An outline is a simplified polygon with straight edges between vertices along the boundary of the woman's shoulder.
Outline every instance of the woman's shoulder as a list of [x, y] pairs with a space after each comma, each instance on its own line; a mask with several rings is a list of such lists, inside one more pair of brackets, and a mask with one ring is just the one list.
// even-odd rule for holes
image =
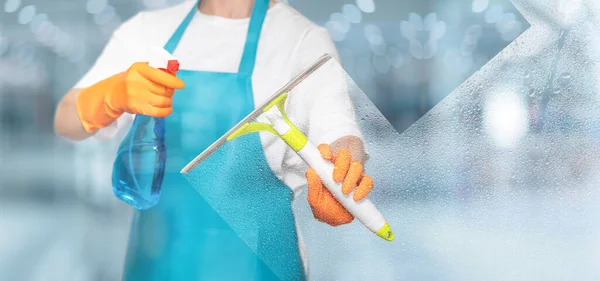
[[265, 23], [279, 35], [284, 34], [287, 41], [293, 38], [290, 37], [296, 37], [297, 40], [292, 41], [303, 41], [307, 39], [319, 41], [329, 41], [332, 39], [326, 29], [318, 25], [291, 6], [282, 2], [278, 2], [269, 13]]
[[284, 3], [278, 3], [269, 13], [264, 26], [261, 40], [265, 43], [259, 49], [259, 62], [270, 65], [264, 69], [276, 69], [280, 74], [289, 71], [289, 76], [297, 74], [299, 70], [302, 70], [324, 54], [329, 54], [337, 59], [337, 49], [331, 37], [326, 29], [318, 25], [292, 7]]
[[278, 2], [275, 6], [272, 7], [270, 11], [266, 20], [266, 24], [272, 24], [278, 26], [278, 27], [287, 29], [289, 32], [302, 31], [306, 32], [306, 31], [314, 29], [320, 29], [321, 27], [305, 16], [294, 8], [287, 4], [282, 2]]

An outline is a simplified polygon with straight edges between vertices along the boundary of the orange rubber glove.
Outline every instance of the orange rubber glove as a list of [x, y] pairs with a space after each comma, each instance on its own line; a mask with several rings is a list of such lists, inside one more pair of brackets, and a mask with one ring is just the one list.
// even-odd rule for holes
[[[351, 161], [352, 157], [349, 151], [345, 149], [338, 151], [334, 158], [331, 147], [326, 144], [322, 144], [318, 147], [322, 157], [327, 160], [334, 162], [334, 167], [333, 178], [335, 182], [342, 183], [342, 192], [347, 195], [354, 190], [353, 198], [356, 202], [362, 200], [373, 189], [373, 180], [367, 175], [363, 174], [363, 165], [358, 161]], [[308, 184], [308, 202], [311, 207], [314, 217], [318, 220], [333, 226], [351, 223], [354, 218], [335, 198], [330, 191], [325, 188], [321, 180], [315, 171], [310, 167], [306, 172]]]
[[141, 114], [158, 118], [167, 117], [172, 111], [172, 97], [175, 89], [180, 89], [184, 87], [184, 82], [175, 76], [161, 70], [151, 67], [146, 63], [139, 62], [133, 64], [129, 69], [108, 78], [80, 91], [76, 103], [77, 111], [84, 128], [88, 133], [92, 133], [111, 124], [125, 112], [133, 114]]

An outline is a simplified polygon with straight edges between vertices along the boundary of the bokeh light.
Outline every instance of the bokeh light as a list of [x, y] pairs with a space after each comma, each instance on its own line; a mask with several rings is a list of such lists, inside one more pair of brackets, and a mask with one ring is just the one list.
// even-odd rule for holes
[[6, 13], [10, 13], [14, 12], [18, 10], [21, 4], [21, 0], [6, 0], [6, 1], [4, 4], [4, 10]]
[[364, 36], [369, 44], [371, 51], [375, 54], [381, 56], [385, 55], [387, 47], [386, 43], [381, 30], [377, 25], [372, 24], [368, 24], [363, 27]]
[[499, 147], [514, 147], [518, 142], [528, 131], [528, 114], [524, 103], [518, 94], [512, 91], [507, 91], [503, 93], [495, 95], [487, 103], [484, 115], [484, 120], [487, 133]]
[[402, 36], [408, 39], [411, 39], [416, 37], [416, 31], [413, 25], [411, 25], [411, 23], [406, 21], [402, 21], [400, 25], [400, 29]]
[[350, 29], [351, 28], [351, 24], [348, 20], [343, 14], [339, 13], [332, 13], [330, 17], [330, 21], [334, 23], [334, 27], [339, 31], [343, 33], [347, 33]]
[[41, 13], [40, 14], [36, 14], [30, 23], [31, 30], [33, 33], [37, 33], [41, 26], [44, 22], [48, 21], [48, 17], [47, 14]]
[[[408, 21], [402, 21], [400, 25], [400, 32], [404, 38], [408, 40], [409, 52], [413, 57], [419, 60], [424, 59], [432, 59], [437, 53], [439, 48], [438, 41], [443, 37], [446, 32], [446, 22], [438, 20], [438, 13], [429, 13], [424, 18], [420, 15], [416, 13], [410, 13]], [[427, 35], [426, 41], [419, 37], [419, 34], [423, 34], [424, 31]]]
[[362, 12], [367, 13], [373, 13], [375, 10], [375, 5], [374, 0], [356, 0], [356, 4], [357, 6]]
[[486, 11], [484, 19], [485, 19], [485, 22], [490, 23], [496, 23], [502, 17], [504, 13], [504, 8], [500, 5], [494, 5], [491, 7]]
[[342, 12], [346, 19], [351, 23], [357, 24], [361, 22], [362, 18], [362, 14], [361, 12], [355, 5], [351, 4], [345, 4], [342, 8]]
[[433, 26], [430, 31], [430, 40], [432, 41], [436, 41], [440, 39], [445, 35], [446, 31], [446, 23], [443, 21], [437, 21]]
[[53, 50], [57, 55], [61, 57], [65, 57], [69, 52], [72, 47], [72, 43], [73, 39], [67, 34], [63, 32], [62, 32], [57, 36], [57, 40], [54, 44]]
[[105, 25], [109, 23], [114, 20], [116, 16], [115, 9], [111, 6], [106, 6], [102, 11], [96, 14], [94, 14], [94, 22], [99, 25]]
[[379, 41], [376, 43], [370, 44], [371, 51], [375, 54], [381, 56], [385, 54], [387, 49], [387, 45], [383, 39], [383, 37], [381, 37], [381, 41]]
[[409, 21], [414, 28], [414, 29], [418, 31], [422, 31], [424, 29], [423, 25], [423, 21], [422, 17], [418, 14], [413, 12], [409, 14]]
[[515, 27], [516, 23], [516, 17], [514, 14], [510, 13], [505, 13], [496, 23], [496, 29], [501, 33], [505, 33], [509, 31]]
[[107, 0], [88, 0], [86, 6], [86, 11], [91, 14], [97, 14], [103, 11], [107, 6]]
[[342, 31], [343, 29], [339, 22], [332, 21], [328, 21], [325, 25], [325, 26], [329, 33], [332, 39], [333, 40], [337, 42], [342, 41], [345, 39], [346, 33]]
[[377, 25], [371, 24], [366, 24], [363, 29], [364, 31], [364, 35], [367, 40], [370, 44], [378, 44], [383, 41], [382, 33], [380, 29]]
[[431, 13], [426, 16], [423, 21], [423, 28], [425, 31], [429, 31], [432, 30], [438, 21], [437, 18], [437, 13], [433, 12], [435, 13]]
[[401, 53], [394, 58], [392, 62], [392, 66], [396, 69], [399, 69], [403, 67], [405, 63], [410, 63], [410, 57], [407, 57]]
[[38, 32], [36, 34], [36, 38], [44, 45], [48, 47], [52, 46], [57, 39], [55, 39], [59, 36], [60, 32], [60, 31], [55, 25], [48, 21], [42, 23], [40, 28]]
[[31, 5], [30, 5], [23, 7], [23, 8], [19, 13], [18, 18], [18, 22], [21, 24], [29, 24], [35, 16], [36, 12], [35, 6]]
[[390, 66], [396, 69], [398, 69], [402, 67], [404, 63], [404, 58], [402, 53], [400, 49], [396, 46], [388, 46], [386, 55], [386, 59], [387, 59]]
[[488, 8], [489, 2], [489, 0], [473, 0], [472, 7], [472, 11], [475, 13], [480, 13], [484, 11]]
[[483, 29], [481, 25], [475, 24], [470, 26], [469, 26], [465, 32], [465, 41], [474, 44], [480, 39], [483, 33]]

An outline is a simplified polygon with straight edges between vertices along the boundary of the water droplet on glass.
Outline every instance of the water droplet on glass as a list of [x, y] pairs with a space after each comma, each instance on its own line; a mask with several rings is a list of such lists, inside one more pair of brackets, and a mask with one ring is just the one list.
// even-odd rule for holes
[[530, 72], [528, 72], [523, 75], [523, 82], [525, 86], [531, 86], [533, 84], [533, 80], [532, 73]]
[[560, 94], [561, 90], [561, 88], [557, 87], [552, 90], [552, 94], [556, 95], [559, 94]]
[[567, 72], [563, 73], [558, 77], [557, 81], [560, 87], [566, 87], [570, 82], [572, 77], [570, 73], [565, 73]]

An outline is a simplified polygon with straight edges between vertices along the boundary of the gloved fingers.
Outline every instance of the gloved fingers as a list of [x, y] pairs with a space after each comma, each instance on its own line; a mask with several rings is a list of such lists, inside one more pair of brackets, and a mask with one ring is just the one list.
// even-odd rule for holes
[[342, 182], [346, 176], [347, 173], [350, 167], [350, 164], [352, 157], [350, 153], [347, 149], [341, 149], [343, 150], [338, 151], [336, 155], [335, 156], [333, 176], [334, 181], [338, 183]]
[[320, 178], [312, 168], [309, 168], [306, 172], [306, 176], [308, 183], [308, 192], [307, 199], [315, 218], [320, 221], [328, 224], [334, 226], [350, 223], [354, 218], [335, 198], [330, 191], [325, 188]]
[[149, 116], [156, 118], [162, 118], [166, 117], [172, 113], [172, 107], [168, 107], [164, 108], [156, 107], [149, 105], [145, 105], [147, 106], [142, 107], [140, 111], [141, 112], [130, 112], [136, 114], [141, 114]]
[[308, 184], [308, 192], [307, 199], [309, 204], [312, 208], [316, 208], [320, 201], [324, 187], [320, 178], [317, 174], [314, 169], [310, 168], [306, 172], [306, 176]]
[[156, 68], [151, 67], [146, 63], [135, 63], [132, 67], [141, 74], [145, 78], [161, 85], [167, 88], [177, 89], [181, 89], [185, 86], [183, 81], [175, 76]]
[[337, 226], [350, 223], [354, 219], [353, 215], [340, 204], [331, 193], [328, 189], [323, 189], [321, 195], [319, 203], [314, 207], [312, 207], [313, 214], [315, 218], [320, 221], [328, 224], [332, 226]]
[[168, 108], [172, 106], [173, 99], [170, 97], [166, 97], [161, 95], [151, 94], [150, 94], [148, 98], [148, 103], [153, 106], [155, 107], [162, 108]]
[[167, 89], [167, 90], [164, 96], [168, 97], [172, 97], [174, 95], [174, 91], [176, 90], [168, 88]]
[[363, 175], [362, 179], [361, 179], [359, 184], [354, 193], [353, 196], [354, 201], [358, 202], [359, 201], [366, 197], [371, 191], [374, 185], [373, 181], [371, 177], [367, 175]]
[[348, 194], [354, 190], [363, 174], [363, 165], [358, 161], [352, 161], [349, 169], [342, 184], [342, 191], [344, 194]]
[[321, 155], [325, 160], [334, 161], [334, 157], [333, 152], [331, 148], [328, 144], [320, 144], [318, 147], [319, 151]]
[[146, 81], [146, 86], [148, 90], [149, 91], [154, 94], [164, 96], [170, 96], [171, 89], [168, 88], [164, 86], [149, 80]]

